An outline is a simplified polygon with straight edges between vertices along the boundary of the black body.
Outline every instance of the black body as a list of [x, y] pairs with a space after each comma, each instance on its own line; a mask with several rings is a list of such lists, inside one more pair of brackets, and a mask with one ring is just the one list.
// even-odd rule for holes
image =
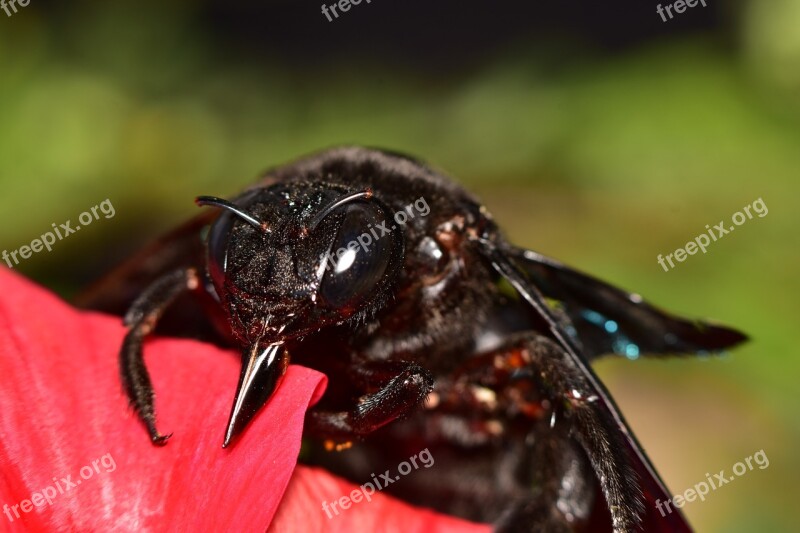
[[[386, 489], [409, 501], [477, 521], [492, 522], [502, 531], [614, 530], [689, 531], [679, 511], [661, 517], [653, 502], [670, 496], [589, 364], [597, 356], [614, 353], [629, 357], [715, 352], [737, 344], [746, 338], [734, 330], [673, 317], [650, 306], [639, 298], [505, 241], [481, 204], [455, 183], [408, 157], [362, 148], [337, 148], [267, 173], [260, 183], [229, 203], [204, 196], [199, 203], [223, 208], [222, 215], [211, 209], [148, 248], [84, 295], [82, 305], [117, 312], [139, 295], [125, 317], [130, 329], [121, 353], [123, 385], [156, 444], [167, 439], [156, 430], [152, 393], [140, 347], [168, 305], [184, 290], [201, 299], [206, 316], [219, 327], [219, 340], [241, 348], [243, 368], [225, 438], [227, 446], [272, 394], [280, 394], [280, 379], [289, 361], [323, 371], [330, 379], [322, 402], [308, 413], [304, 434], [310, 443], [305, 461], [324, 466], [360, 484], [427, 447], [435, 459], [435, 467], [419, 470]], [[353, 263], [325, 269], [319, 256], [375, 229], [386, 221], [371, 245], [349, 256]], [[195, 317], [173, 315], [177, 324], [191, 328]], [[212, 222], [207, 248], [199, 239], [200, 230]], [[396, 223], [397, 212], [406, 212], [405, 224]]]

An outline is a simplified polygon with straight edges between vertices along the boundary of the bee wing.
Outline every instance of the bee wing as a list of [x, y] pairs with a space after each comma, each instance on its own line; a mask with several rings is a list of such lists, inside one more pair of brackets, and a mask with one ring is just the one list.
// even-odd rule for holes
[[[73, 303], [79, 307], [115, 314], [123, 315], [135, 298], [139, 296], [150, 283], [165, 273], [189, 266], [197, 267], [200, 272], [206, 272], [205, 245], [202, 238], [202, 231], [212, 223], [219, 214], [217, 210], [207, 209], [149, 244], [124, 261], [105, 275], [90, 285], [75, 298]], [[270, 169], [262, 175], [257, 182], [240, 193], [242, 195], [253, 189], [268, 187], [282, 180], [296, 179], [294, 175], [282, 177], [277, 175], [278, 169]]]
[[644, 530], [658, 532], [690, 532], [691, 529], [679, 509], [673, 507], [670, 513], [665, 512], [662, 517], [656, 509], [656, 502], [665, 502], [672, 497], [617, 407], [610, 394], [589, 364], [588, 358], [581, 355], [581, 350], [561, 319], [554, 313], [537, 287], [526, 279], [525, 274], [508, 255], [490, 240], [480, 239], [482, 253], [490, 262], [493, 268], [510, 283], [519, 294], [545, 322], [553, 339], [557, 341], [566, 352], [579, 370], [587, 379], [601, 409], [609, 415], [622, 435], [630, 463], [638, 475], [644, 498], [645, 510], [641, 517]]
[[201, 272], [205, 270], [204, 245], [201, 236], [202, 230], [219, 214], [213, 210], [207, 210], [167, 233], [143, 248], [82, 291], [72, 302], [79, 307], [120, 315], [124, 314], [129, 306], [144, 290], [155, 279], [168, 272], [189, 266], [199, 267]]
[[687, 319], [672, 315], [649, 304], [637, 294], [629, 293], [593, 277], [570, 268], [554, 260], [530, 250], [512, 248], [508, 254], [543, 295], [560, 303], [575, 329], [584, 353], [589, 359], [605, 354], [613, 353], [634, 359], [642, 355], [669, 355], [716, 352], [743, 342], [747, 337], [739, 331], [707, 322]]

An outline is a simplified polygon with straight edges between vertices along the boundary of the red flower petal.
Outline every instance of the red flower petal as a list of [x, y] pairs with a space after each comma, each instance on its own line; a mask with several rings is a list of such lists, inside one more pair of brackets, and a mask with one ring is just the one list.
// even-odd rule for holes
[[[285, 531], [320, 531], [349, 533], [355, 531], [380, 531], [384, 533], [447, 533], [451, 532], [468, 533], [487, 533], [493, 529], [485, 524], [477, 524], [424, 509], [416, 508], [378, 492], [371, 494], [369, 501], [352, 493], [359, 487], [320, 469], [298, 466], [268, 533], [279, 533]], [[337, 505], [336, 511], [330, 510], [330, 503], [353, 494], [354, 497], [346, 510]], [[328, 504], [328, 511], [323, 510], [323, 502]]]
[[0, 500], [2, 529], [38, 531], [67, 530], [169, 531], [180, 530], [264, 530], [273, 519], [291, 476], [292, 481], [272, 530], [319, 530], [488, 531], [488, 527], [417, 509], [381, 493], [329, 521], [321, 508], [321, 502], [335, 500], [357, 488], [321, 470], [296, 466], [305, 410], [322, 396], [326, 377], [316, 371], [291, 365], [280, 389], [231, 449], [220, 449], [239, 369], [239, 356], [192, 340], [156, 339], [146, 345], [146, 356], [157, 398], [160, 430], [175, 434], [163, 449], [152, 446], [143, 427], [128, 407], [118, 378], [117, 353], [125, 332], [120, 319], [76, 311], [47, 292], [1, 267], [0, 272], [0, 428]]
[[[0, 523], [30, 530], [155, 530], [264, 530], [270, 522], [296, 465], [305, 410], [323, 393], [325, 376], [303, 367], [291, 366], [279, 391], [232, 448], [222, 450], [221, 445], [239, 372], [239, 355], [189, 340], [158, 339], [147, 344], [145, 351], [157, 398], [159, 428], [175, 435], [163, 449], [152, 446], [142, 426], [127, 406], [118, 377], [117, 355], [124, 332], [120, 319], [75, 311], [50, 293], [0, 268], [0, 380], [0, 504], [5, 504]], [[43, 498], [46, 491], [52, 503]], [[62, 477], [76, 484], [73, 488]]]

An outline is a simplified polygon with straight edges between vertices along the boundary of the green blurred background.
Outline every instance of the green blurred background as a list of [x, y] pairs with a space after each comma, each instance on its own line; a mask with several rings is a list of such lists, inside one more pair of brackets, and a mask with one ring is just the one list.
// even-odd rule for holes
[[[65, 4], [34, 0], [10, 18], [0, 11], [0, 244], [10, 252], [108, 197], [117, 216], [101, 220], [19, 265], [17, 270], [67, 296], [158, 233], [197, 213], [192, 200], [196, 194], [232, 195], [266, 168], [331, 145], [356, 143], [413, 153], [451, 174], [480, 196], [513, 240], [646, 296], [663, 307], [692, 316], [710, 317], [741, 328], [753, 337], [748, 345], [719, 359], [654, 361], [603, 361], [598, 367], [671, 490], [676, 494], [763, 448], [770, 467], [749, 473], [683, 509], [698, 531], [792, 531], [799, 517], [794, 481], [800, 477], [800, 418], [797, 411], [798, 221], [800, 158], [800, 0], [710, 1], [662, 23], [652, 2], [572, 3], [567, 6], [377, 0], [361, 4], [329, 24], [315, 2], [176, 2], [172, 4], [76, 2]], [[655, 260], [761, 197], [770, 211], [666, 273]]]

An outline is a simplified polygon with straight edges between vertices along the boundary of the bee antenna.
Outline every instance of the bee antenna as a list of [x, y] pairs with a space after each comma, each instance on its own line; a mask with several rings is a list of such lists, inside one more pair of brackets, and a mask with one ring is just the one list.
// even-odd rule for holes
[[334, 201], [321, 210], [312, 220], [309, 225], [310, 229], [314, 227], [324, 219], [330, 213], [337, 208], [347, 203], [363, 198], [370, 199], [373, 194], [372, 189], [368, 188], [361, 192], [350, 194]]
[[257, 229], [258, 229], [265, 233], [270, 232], [267, 224], [260, 221], [234, 204], [224, 199], [212, 196], [199, 196], [195, 199], [195, 203], [199, 206], [212, 206], [227, 210], [233, 213]]

